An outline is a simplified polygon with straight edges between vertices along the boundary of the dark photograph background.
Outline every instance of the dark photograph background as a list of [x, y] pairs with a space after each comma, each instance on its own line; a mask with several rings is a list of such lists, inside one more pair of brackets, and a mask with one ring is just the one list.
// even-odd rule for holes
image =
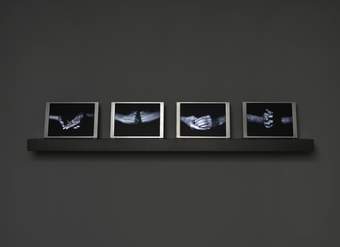
[[49, 116], [45, 117], [54, 116], [61, 116], [64, 123], [65, 124], [75, 118], [78, 114], [83, 114], [84, 116], [79, 124], [79, 128], [72, 128], [64, 130], [59, 122], [54, 120], [49, 119], [48, 130], [48, 135], [51, 136], [94, 136], [95, 108], [95, 104], [63, 104], [59, 103], [57, 104], [51, 103], [49, 107]]
[[[204, 116], [210, 115], [213, 121], [220, 117], [226, 117], [226, 105], [222, 103], [216, 104], [211, 103], [207, 104], [201, 103], [181, 103], [180, 108], [180, 116], [185, 117], [194, 116], [198, 118]], [[196, 130], [191, 128], [180, 120], [180, 135], [183, 136], [203, 136], [201, 137], [208, 136], [226, 136], [226, 124], [219, 125], [212, 128], [208, 130]], [[227, 120], [225, 121], [229, 121], [229, 115]]]
[[[143, 122], [136, 124], [124, 124], [119, 121], [115, 120], [114, 128], [114, 132], [115, 136], [151, 136], [155, 137], [160, 136], [160, 119], [149, 122]], [[160, 115], [161, 105], [159, 104], [129, 104], [115, 103], [115, 113], [118, 113], [126, 115], [136, 111], [140, 113], [141, 111], [155, 113], [153, 112], [158, 112]]]
[[[256, 123], [247, 121], [247, 135], [250, 136], [293, 136], [294, 133], [293, 128], [293, 122], [291, 123], [284, 124], [280, 121], [282, 117], [292, 117], [292, 104], [288, 103], [247, 103], [247, 114], [249, 114], [262, 117], [266, 110], [267, 109], [273, 112], [273, 120], [274, 122], [272, 128], [266, 128], [263, 123]], [[295, 121], [297, 120], [292, 120]]]
[[[5, 0], [0, 2], [1, 22], [0, 90], [1, 126], [2, 132], [0, 178], [1, 199], [0, 246], [9, 247], [94, 247], [130, 246], [149, 247], [207, 247], [246, 247], [250, 246], [269, 247], [340, 247], [339, 226], [339, 116], [338, 111], [339, 99], [340, 24], [338, 3], [334, 1], [277, 0], [265, 1], [235, 0], [227, 1], [74, 1], [37, 1]], [[145, 153], [141, 154], [93, 153], [31, 153], [26, 150], [26, 138], [41, 138], [43, 133], [45, 105], [46, 101], [100, 101], [100, 137], [110, 137], [110, 101], [165, 101], [166, 131], [168, 139], [176, 136], [175, 121], [177, 101], [231, 101], [232, 138], [242, 138], [242, 101], [295, 101], [298, 105], [299, 137], [315, 139], [315, 152], [308, 154], [255, 154]]]

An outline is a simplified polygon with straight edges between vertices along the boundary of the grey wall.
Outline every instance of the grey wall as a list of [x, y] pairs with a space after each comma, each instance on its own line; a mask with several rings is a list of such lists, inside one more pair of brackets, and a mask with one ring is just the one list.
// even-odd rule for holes
[[[338, 108], [340, 43], [338, 7], [325, 1], [268, 1], [264, 3], [252, 1], [226, 1], [222, 3], [209, 1], [148, 2], [110, 1], [15, 1], [1, 2], [1, 107], [2, 111], [1, 174], [3, 226], [1, 246], [51, 247], [124, 246], [166, 247], [181, 246], [259, 246], [264, 247], [309, 246], [340, 246], [337, 235], [339, 200], [338, 164], [339, 114]], [[175, 101], [232, 101], [232, 134], [234, 138], [241, 137], [241, 102], [245, 100], [289, 100], [298, 102], [300, 137], [315, 138], [316, 150], [312, 155], [234, 154], [217, 155], [191, 154], [36, 154], [26, 152], [26, 138], [41, 137], [43, 133], [44, 105], [46, 101], [91, 101], [97, 100], [101, 103], [100, 137], [109, 137], [109, 105], [111, 101], [166, 101], [167, 138], [175, 136]]]

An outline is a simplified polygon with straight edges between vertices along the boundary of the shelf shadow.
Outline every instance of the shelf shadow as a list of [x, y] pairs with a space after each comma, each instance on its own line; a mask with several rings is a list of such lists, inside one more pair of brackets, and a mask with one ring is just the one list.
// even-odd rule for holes
[[173, 165], [180, 164], [200, 165], [219, 164], [223, 165], [237, 163], [254, 163], [255, 165], [259, 163], [265, 164], [284, 163], [287, 165], [295, 165], [298, 163], [306, 165], [319, 159], [319, 155], [317, 151], [308, 153], [292, 152], [230, 152], [226, 153], [212, 152], [58, 152], [53, 151], [49, 152], [35, 152], [31, 153], [31, 159], [39, 163], [47, 163], [54, 162], [66, 163], [74, 162], [74, 164], [99, 165], [104, 164], [116, 165], [123, 164], [138, 164], [141, 166], [150, 162], [157, 162], [159, 165], [172, 163]]

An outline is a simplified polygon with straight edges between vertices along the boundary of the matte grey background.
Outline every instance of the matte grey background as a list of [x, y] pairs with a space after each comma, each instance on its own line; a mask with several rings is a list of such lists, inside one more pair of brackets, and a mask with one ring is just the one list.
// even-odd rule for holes
[[[177, 246], [258, 246], [265, 247], [338, 246], [339, 175], [339, 75], [338, 71], [340, 58], [339, 7], [327, 1], [199, 1], [64, 1], [1, 1], [1, 123], [2, 135], [1, 150], [2, 226], [1, 246], [51, 247], [124, 246], [170, 247]], [[316, 152], [310, 155], [240, 154], [209, 155], [199, 154], [36, 154], [25, 151], [26, 139], [43, 135], [44, 106], [46, 101], [100, 101], [100, 137], [109, 137], [110, 101], [166, 101], [166, 136], [175, 138], [175, 101], [230, 101], [232, 113], [232, 137], [241, 137], [241, 101], [256, 101], [285, 100], [298, 102], [299, 136], [306, 138], [315, 138]]]

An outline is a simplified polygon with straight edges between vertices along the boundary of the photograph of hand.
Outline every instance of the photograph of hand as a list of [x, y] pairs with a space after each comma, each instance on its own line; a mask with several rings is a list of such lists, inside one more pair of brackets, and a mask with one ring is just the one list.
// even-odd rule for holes
[[[189, 102], [180, 102], [176, 104], [179, 117], [177, 125], [177, 137], [220, 137], [227, 138], [229, 131], [229, 104], [225, 102], [219, 103], [202, 103], [198, 102], [193, 103]], [[228, 117], [228, 123], [226, 122]]]
[[245, 124], [244, 137], [297, 137], [296, 122], [296, 111], [294, 103], [287, 102], [243, 102], [244, 112]]
[[133, 137], [139, 138], [148, 137], [163, 137], [163, 103], [148, 103], [140, 102], [142, 103], [126, 102], [117, 102], [112, 104], [112, 108], [113, 116], [112, 115], [111, 137], [117, 138], [118, 137], [124, 138]]
[[[62, 129], [66, 131], [72, 129], [79, 129], [81, 126], [81, 122], [84, 118], [85, 117], [89, 117], [93, 118], [95, 116], [92, 114], [87, 114], [81, 113], [79, 114], [78, 114], [73, 118], [71, 120], [67, 120], [64, 121], [62, 117], [63, 116], [58, 116], [50, 115], [49, 118], [51, 120], [57, 121], [60, 125]], [[65, 121], [66, 121], [66, 125], [65, 122]]]
[[45, 134], [48, 138], [50, 136], [58, 137], [66, 136], [64, 137], [73, 136], [84, 136], [93, 137], [96, 131], [95, 126], [95, 121], [97, 114], [95, 113], [96, 109], [96, 103], [48, 103], [49, 111], [49, 115], [47, 116], [48, 126]]
[[160, 117], [160, 112], [153, 112], [137, 111], [133, 111], [133, 112], [126, 114], [115, 113], [115, 120], [120, 122], [124, 124], [127, 124], [132, 125], [137, 124], [148, 123], [159, 119]]
[[290, 116], [285, 116], [278, 118], [273, 117], [276, 115], [273, 111], [272, 111], [268, 109], [265, 109], [263, 114], [261, 115], [263, 116], [259, 116], [251, 114], [247, 114], [247, 121], [251, 123], [262, 124], [265, 128], [269, 129], [274, 127], [275, 125], [280, 124], [291, 124], [293, 120], [294, 119]]
[[181, 121], [191, 128], [196, 130], [203, 131], [209, 130], [225, 123], [225, 117], [223, 116], [218, 117], [213, 119], [213, 117], [209, 115], [205, 115], [205, 116], [198, 117], [192, 116], [185, 117], [181, 117]]

